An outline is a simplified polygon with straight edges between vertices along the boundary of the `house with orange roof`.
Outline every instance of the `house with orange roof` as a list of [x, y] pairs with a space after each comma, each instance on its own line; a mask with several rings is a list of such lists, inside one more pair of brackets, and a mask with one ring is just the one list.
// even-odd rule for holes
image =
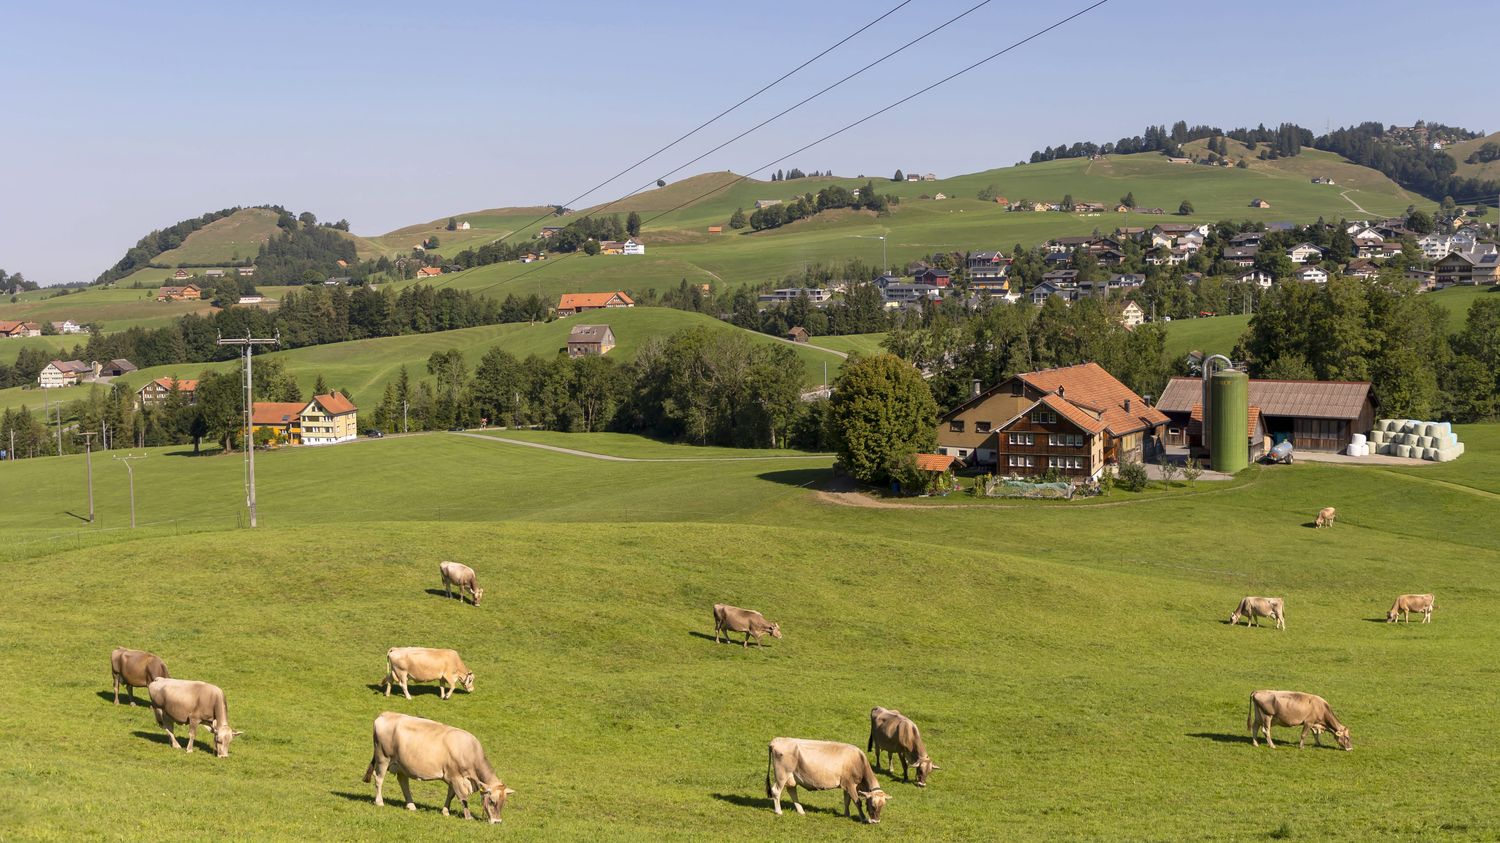
[[609, 308], [634, 307], [634, 301], [623, 291], [599, 293], [571, 293], [561, 295], [557, 310], [558, 316], [563, 317], [591, 310]]
[[1019, 477], [1037, 477], [1050, 470], [1076, 483], [1099, 479], [1106, 466], [1142, 461], [1147, 437], [1157, 437], [1169, 419], [1094, 362], [1015, 375], [985, 390], [976, 380], [972, 397], [940, 418], [937, 434], [939, 453], [976, 465], [993, 466], [997, 474]]
[[158, 377], [137, 390], [137, 403], [139, 407], [157, 407], [166, 403], [175, 390], [189, 404], [196, 403], [196, 389], [199, 382], [195, 379], [180, 379], [169, 377]]
[[301, 443], [301, 412], [306, 405], [300, 402], [253, 402], [251, 416], [252, 437], [264, 432], [269, 432], [278, 444], [296, 445]]
[[16, 321], [0, 320], [0, 338], [25, 337], [41, 336], [41, 328], [38, 323], [27, 321]]
[[440, 275], [444, 272], [441, 267], [422, 267], [417, 270], [416, 277], [420, 279], [425, 278], [432, 278]]
[[192, 300], [201, 300], [202, 294], [201, 288], [193, 282], [182, 286], [170, 285], [164, 285], [159, 288], [156, 298], [157, 301]]
[[348, 398], [338, 391], [323, 395], [317, 395], [300, 411], [301, 444], [312, 445], [334, 444], [353, 440], [358, 437], [357, 408]]

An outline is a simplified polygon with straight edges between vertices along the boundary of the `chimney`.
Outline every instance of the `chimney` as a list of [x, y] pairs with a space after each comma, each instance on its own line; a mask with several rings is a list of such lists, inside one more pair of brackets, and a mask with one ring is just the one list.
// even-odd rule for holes
[[1057, 396], [1065, 398], [1065, 386], [1059, 385], [1057, 389]]
[[981, 381], [975, 378], [972, 382], [972, 397], [978, 397], [982, 391]]
[[1132, 400], [1128, 398], [1124, 400], [1124, 409], [1127, 413], [1131, 412], [1132, 408]]

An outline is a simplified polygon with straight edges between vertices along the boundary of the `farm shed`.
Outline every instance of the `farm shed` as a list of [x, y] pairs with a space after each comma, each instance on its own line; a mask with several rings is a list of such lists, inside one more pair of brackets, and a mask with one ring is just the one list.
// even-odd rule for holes
[[[1251, 379], [1249, 383], [1249, 403], [1253, 414], [1258, 411], [1269, 445], [1289, 440], [1299, 451], [1339, 452], [1349, 443], [1353, 434], [1369, 432], [1375, 418], [1369, 382], [1339, 382]], [[1165, 438], [1168, 445], [1204, 447], [1201, 441], [1202, 382], [1199, 378], [1174, 377], [1168, 383], [1155, 407], [1170, 419]], [[1196, 410], [1198, 425], [1193, 424]]]

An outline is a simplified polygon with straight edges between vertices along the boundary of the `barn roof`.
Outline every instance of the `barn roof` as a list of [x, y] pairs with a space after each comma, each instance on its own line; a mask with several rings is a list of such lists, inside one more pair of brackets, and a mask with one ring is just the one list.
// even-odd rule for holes
[[[1369, 382], [1251, 379], [1248, 388], [1248, 401], [1266, 416], [1338, 419], [1358, 419], [1368, 398], [1371, 387]], [[1202, 400], [1201, 379], [1187, 377], [1174, 377], [1167, 383], [1156, 409], [1166, 412], [1188, 413]]]

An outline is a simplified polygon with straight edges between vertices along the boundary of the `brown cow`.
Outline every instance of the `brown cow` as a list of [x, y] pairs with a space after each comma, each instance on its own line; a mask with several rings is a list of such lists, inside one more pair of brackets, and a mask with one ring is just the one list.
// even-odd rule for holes
[[930, 772], [941, 768], [933, 763], [929, 757], [919, 730], [915, 723], [898, 711], [876, 706], [870, 712], [871, 725], [866, 751], [874, 750], [875, 764], [879, 763], [881, 750], [887, 753], [886, 769], [893, 774], [892, 755], [899, 756], [903, 763], [903, 781], [908, 781], [908, 767], [914, 767], [917, 773], [916, 786], [925, 788]]
[[476, 607], [480, 604], [485, 590], [477, 586], [476, 575], [473, 569], [466, 565], [449, 561], [442, 561], [440, 565], [440, 572], [446, 596], [452, 597], [451, 588], [456, 586], [459, 592], [458, 599], [463, 600], [463, 593], [466, 588], [472, 595], [472, 604]]
[[373, 727], [373, 755], [364, 778], [365, 783], [375, 780], [375, 805], [383, 806], [383, 781], [388, 768], [395, 770], [408, 810], [416, 811], [409, 785], [411, 777], [421, 781], [444, 780], [449, 788], [441, 813], [446, 816], [455, 794], [459, 797], [465, 819], [473, 818], [466, 801], [476, 789], [482, 792], [482, 804], [491, 824], [501, 822], [501, 812], [508, 796], [516, 793], [496, 776], [479, 741], [469, 732], [434, 721], [393, 712], [384, 712], [375, 719]]
[[1332, 526], [1336, 517], [1336, 508], [1332, 507], [1325, 507], [1320, 510], [1315, 521], [1315, 527], [1321, 528], [1327, 526]]
[[1229, 622], [1234, 626], [1243, 615], [1246, 621], [1247, 628], [1253, 623], [1258, 627], [1258, 618], [1263, 616], [1273, 618], [1277, 629], [1285, 629], [1284, 612], [1284, 600], [1280, 598], [1245, 596], [1239, 603], [1237, 607], [1230, 616]]
[[175, 735], [175, 724], [187, 724], [187, 752], [192, 753], [200, 724], [208, 724], [213, 734], [215, 754], [220, 758], [228, 757], [229, 743], [243, 732], [231, 729], [227, 714], [227, 705], [224, 693], [219, 687], [204, 682], [166, 678], [158, 678], [149, 683], [147, 690], [151, 700], [152, 712], [158, 724], [167, 731], [173, 748], [180, 748]]
[[768, 622], [760, 612], [717, 603], [713, 607], [716, 643], [721, 642], [720, 632], [724, 633], [724, 639], [728, 639], [728, 633], [741, 632], [746, 636], [741, 646], [747, 647], [753, 635], [758, 647], [762, 646], [760, 638], [767, 633], [777, 639], [782, 639], [782, 634], [778, 623]]
[[1321, 746], [1320, 734], [1325, 730], [1332, 732], [1340, 746], [1347, 751], [1352, 750], [1349, 730], [1337, 719], [1325, 699], [1316, 695], [1291, 691], [1258, 690], [1251, 694], [1247, 726], [1252, 733], [1252, 745], [1258, 746], [1258, 734], [1263, 728], [1268, 747], [1275, 748], [1271, 735], [1271, 725], [1302, 727], [1298, 747], [1303, 748], [1308, 730], [1313, 732], [1317, 744]]
[[112, 651], [110, 659], [114, 690], [114, 704], [119, 705], [119, 688], [123, 683], [126, 687], [131, 706], [137, 704], [134, 692], [135, 687], [146, 687], [156, 678], [171, 678], [168, 669], [160, 658], [150, 652], [118, 647]]
[[[389, 696], [393, 684], [399, 684], [406, 698], [411, 699], [408, 687], [408, 680], [437, 681], [441, 699], [448, 699], [460, 683], [468, 693], [473, 693], [475, 675], [465, 665], [456, 650], [418, 647], [390, 648], [387, 653], [388, 672], [383, 681], [385, 695]], [[442, 686], [446, 680], [447, 690]]]
[[813, 790], [841, 789], [844, 793], [845, 814], [849, 817], [851, 802], [858, 806], [862, 818], [868, 823], [878, 823], [888, 797], [881, 788], [866, 755], [855, 746], [838, 742], [777, 737], [768, 746], [767, 796], [772, 799], [775, 814], [781, 815], [780, 795], [783, 789], [790, 789], [792, 802], [799, 815], [805, 813], [798, 800], [796, 788], [800, 786]]
[[1414, 611], [1422, 613], [1424, 617], [1422, 623], [1430, 623], [1433, 611], [1435, 610], [1435, 595], [1430, 594], [1405, 594], [1399, 596], [1387, 614], [1387, 623], [1396, 622], [1399, 616], [1404, 616], [1405, 622], [1409, 623], [1409, 614]]

